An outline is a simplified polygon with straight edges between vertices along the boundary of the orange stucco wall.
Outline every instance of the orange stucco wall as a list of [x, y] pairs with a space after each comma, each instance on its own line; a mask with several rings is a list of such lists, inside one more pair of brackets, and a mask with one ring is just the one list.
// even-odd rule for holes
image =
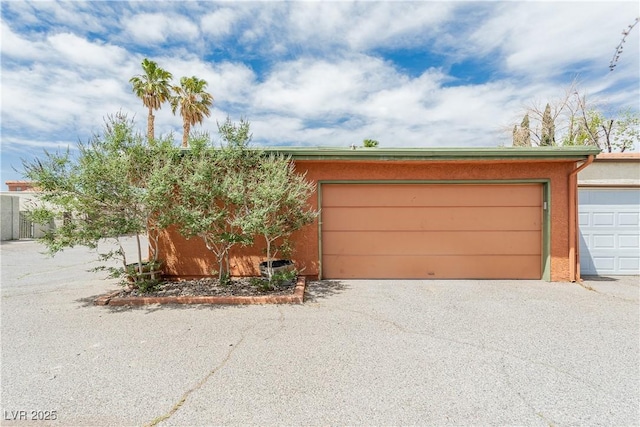
[[[570, 279], [569, 245], [569, 175], [576, 167], [576, 161], [537, 161], [533, 160], [489, 161], [398, 161], [330, 160], [308, 161], [298, 160], [296, 164], [296, 170], [307, 175], [308, 179], [315, 182], [330, 181], [339, 181], [448, 180], [497, 180], [546, 179], [550, 180], [551, 198], [550, 202], [551, 216], [550, 268], [552, 281], [564, 281]], [[215, 259], [198, 237], [186, 240], [173, 230], [167, 230], [161, 236], [159, 243], [160, 257], [164, 260], [166, 273], [172, 276], [188, 277], [209, 275], [216, 267]], [[304, 275], [313, 277], [319, 275], [319, 236], [317, 221], [293, 235], [291, 240], [294, 246], [293, 259]], [[233, 275], [256, 275], [258, 263], [264, 259], [264, 246], [258, 241], [256, 247], [241, 249], [233, 253], [231, 266]], [[316, 194], [308, 201], [313, 208], [318, 208], [318, 198]]]

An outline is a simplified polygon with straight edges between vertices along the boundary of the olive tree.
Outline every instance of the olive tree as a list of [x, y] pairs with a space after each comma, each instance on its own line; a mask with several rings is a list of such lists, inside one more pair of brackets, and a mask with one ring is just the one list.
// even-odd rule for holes
[[308, 201], [315, 190], [315, 185], [307, 180], [304, 174], [297, 173], [293, 163], [290, 158], [282, 155], [271, 154], [263, 157], [252, 175], [247, 187], [245, 206], [246, 215], [242, 219], [242, 228], [249, 234], [263, 237], [266, 246], [267, 270], [269, 278], [273, 275], [272, 263], [278, 252], [278, 243], [283, 244], [293, 232], [314, 221], [318, 214], [308, 205]]
[[251, 245], [257, 236], [264, 239], [267, 251], [268, 271], [272, 273], [271, 263], [277, 252], [277, 245], [294, 231], [313, 221], [317, 214], [308, 207], [308, 200], [315, 188], [301, 175], [295, 172], [293, 164], [288, 157], [277, 155], [265, 155], [262, 151], [249, 146], [252, 137], [249, 122], [244, 120], [237, 124], [228, 119], [219, 125], [220, 145], [216, 148], [208, 137], [192, 139], [180, 162], [178, 177], [174, 184], [174, 206], [168, 214], [180, 233], [187, 237], [199, 237], [214, 255], [218, 266], [218, 279], [224, 281], [229, 277], [229, 258], [231, 249], [237, 245]]
[[[101, 255], [102, 261], [118, 257], [122, 263], [122, 269], [109, 268], [115, 276], [127, 271], [128, 257], [123, 248], [122, 236], [133, 236], [136, 241], [137, 278], [142, 278], [143, 269], [143, 255], [141, 235], [149, 233], [157, 209], [164, 209], [156, 203], [152, 203], [146, 182], [154, 165], [165, 163], [160, 158], [167, 150], [171, 143], [158, 141], [151, 148], [145, 144], [142, 136], [134, 131], [134, 122], [121, 113], [105, 118], [104, 130], [85, 143], [79, 143], [75, 156], [70, 150], [53, 153], [45, 152], [44, 157], [29, 161], [23, 161], [24, 175], [39, 188], [42, 204], [31, 209], [29, 214], [36, 223], [50, 223], [55, 219], [61, 219], [60, 225], [47, 232], [41, 240], [52, 255], [66, 248], [77, 246], [97, 247], [100, 240], [109, 239], [115, 241], [118, 249]], [[149, 251], [152, 263], [158, 259], [157, 246], [151, 238]]]
[[[229, 255], [232, 248], [237, 245], [245, 245], [252, 242], [251, 236], [247, 234], [241, 224], [242, 208], [246, 195], [248, 178], [253, 172], [259, 160], [259, 153], [247, 148], [251, 137], [248, 122], [242, 121], [237, 126], [228, 119], [224, 123], [218, 125], [221, 141], [219, 148], [214, 146], [208, 135], [193, 136], [189, 142], [190, 150], [184, 150], [173, 185], [173, 209], [162, 216], [170, 218], [162, 223], [172, 222], [185, 237], [199, 237], [204, 243], [207, 249], [214, 254], [218, 267], [217, 273], [220, 281], [226, 281], [229, 275]], [[165, 180], [173, 175], [167, 172]]]

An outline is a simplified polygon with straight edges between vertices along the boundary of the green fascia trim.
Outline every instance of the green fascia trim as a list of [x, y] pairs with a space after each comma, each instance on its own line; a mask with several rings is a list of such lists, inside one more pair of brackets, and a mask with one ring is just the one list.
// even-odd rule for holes
[[552, 208], [551, 199], [551, 180], [546, 180], [543, 186], [543, 230], [542, 255], [543, 253], [542, 262], [542, 280], [550, 282], [551, 280], [551, 206]]
[[487, 148], [478, 147], [454, 148], [358, 148], [354, 149], [346, 148], [312, 147], [267, 147], [262, 150], [266, 153], [277, 153], [291, 156], [295, 160], [508, 160], [519, 159], [576, 160], [583, 159], [591, 155], [598, 155], [601, 151], [598, 147], [573, 146], [571, 147], [509, 147]]
[[543, 183], [549, 183], [551, 180], [544, 178], [524, 178], [520, 179], [489, 179], [485, 180], [481, 179], [469, 180], [470, 179], [448, 180], [390, 180], [386, 179], [382, 180], [317, 180], [318, 185], [329, 184], [463, 184], [468, 185], [499, 184], [520, 184]]

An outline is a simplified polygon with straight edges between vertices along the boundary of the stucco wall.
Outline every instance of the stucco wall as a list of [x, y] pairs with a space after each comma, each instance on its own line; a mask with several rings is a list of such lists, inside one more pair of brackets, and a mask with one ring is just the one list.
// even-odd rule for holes
[[578, 178], [578, 185], [583, 187], [596, 186], [629, 187], [640, 187], [640, 153], [604, 153], [597, 156], [594, 163], [579, 173]]
[[0, 195], [0, 209], [1, 241], [19, 239], [19, 197], [11, 195]]
[[[31, 191], [9, 191], [7, 192], [2, 192], [2, 197], [10, 197], [14, 200], [16, 212], [13, 216], [12, 222], [14, 229], [12, 239], [20, 239], [20, 212], [26, 212], [37, 206], [43, 204], [40, 200], [37, 192]], [[48, 230], [55, 228], [56, 224], [52, 221], [50, 225], [33, 224], [33, 238], [40, 238], [44, 236]], [[5, 229], [5, 218], [3, 212], [3, 229]], [[4, 230], [2, 240], [9, 240], [4, 238]], [[6, 221], [9, 221], [8, 216]], [[6, 227], [9, 227], [8, 222]]]
[[[491, 161], [348, 161], [327, 160], [311, 161], [298, 160], [295, 167], [299, 172], [306, 173], [309, 180], [316, 181], [355, 180], [359, 181], [394, 180], [492, 180], [549, 179], [551, 191], [551, 225], [550, 259], [551, 281], [569, 280], [569, 199], [568, 176], [576, 166], [574, 161], [537, 161], [533, 160]], [[173, 230], [164, 231], [160, 241], [160, 255], [165, 261], [166, 272], [170, 275], [187, 277], [209, 275], [215, 268], [215, 258], [197, 237], [186, 241]], [[317, 276], [319, 272], [319, 245], [318, 226], [317, 221], [294, 234], [292, 239], [295, 249], [292, 257], [305, 276]], [[235, 251], [232, 263], [232, 275], [257, 275], [257, 264], [264, 259], [262, 244], [254, 248]], [[308, 202], [315, 208], [319, 207], [317, 193]]]

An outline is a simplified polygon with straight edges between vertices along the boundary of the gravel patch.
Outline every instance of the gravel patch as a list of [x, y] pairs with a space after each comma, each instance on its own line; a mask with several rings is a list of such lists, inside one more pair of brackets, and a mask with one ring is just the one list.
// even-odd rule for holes
[[158, 297], [181, 296], [253, 296], [276, 295], [286, 295], [293, 294], [296, 284], [295, 280], [287, 281], [276, 285], [271, 289], [267, 289], [260, 285], [266, 284], [266, 279], [260, 278], [234, 278], [227, 284], [221, 284], [217, 279], [209, 278], [174, 281], [166, 281], [159, 284], [151, 291], [143, 292], [137, 289], [124, 289], [115, 297]]

